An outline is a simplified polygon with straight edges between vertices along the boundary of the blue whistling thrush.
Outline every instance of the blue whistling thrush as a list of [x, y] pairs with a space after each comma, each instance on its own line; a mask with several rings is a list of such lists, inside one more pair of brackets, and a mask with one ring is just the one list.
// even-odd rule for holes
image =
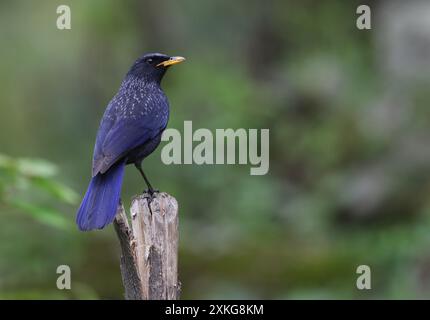
[[169, 116], [169, 106], [167, 98], [161, 88], [160, 83], [167, 69], [171, 66], [185, 60], [181, 57], [172, 57], [157, 53], [151, 53], [141, 57], [131, 67], [121, 85], [118, 92], [109, 103], [101, 121], [95, 144], [92, 167], [92, 178], [78, 211], [76, 221], [79, 229], [84, 231], [102, 228], [113, 221], [118, 207], [125, 165], [133, 163], [140, 172], [146, 183], [151, 196], [155, 192], [142, 169], [142, 160], [154, 151], [160, 143], [162, 133], [166, 127]]

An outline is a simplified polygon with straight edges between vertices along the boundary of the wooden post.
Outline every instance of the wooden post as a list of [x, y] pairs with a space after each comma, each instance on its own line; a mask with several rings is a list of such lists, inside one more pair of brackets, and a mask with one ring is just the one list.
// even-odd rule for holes
[[122, 252], [120, 262], [121, 273], [125, 292], [125, 299], [130, 300], [174, 300], [179, 299], [180, 291], [180, 284], [178, 280], [178, 205], [176, 199], [165, 193], [156, 193], [148, 206], [149, 194], [140, 195], [133, 198], [131, 206], [131, 228], [128, 222], [123, 205], [119, 205], [117, 214], [114, 223], [115, 229], [120, 242]]

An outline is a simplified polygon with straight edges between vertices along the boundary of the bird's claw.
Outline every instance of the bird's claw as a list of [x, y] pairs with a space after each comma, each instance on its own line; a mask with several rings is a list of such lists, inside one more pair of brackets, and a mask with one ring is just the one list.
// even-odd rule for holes
[[159, 193], [159, 190], [158, 189], [154, 189], [150, 188], [151, 189], [147, 189], [142, 192], [145, 194], [149, 194], [150, 197], [153, 198], [155, 193]]
[[151, 204], [154, 198], [156, 193], [159, 193], [159, 190], [150, 188], [152, 189], [143, 190], [145, 191], [143, 192], [145, 196], [143, 196], [147, 199], [148, 207], [152, 215], [152, 213]]

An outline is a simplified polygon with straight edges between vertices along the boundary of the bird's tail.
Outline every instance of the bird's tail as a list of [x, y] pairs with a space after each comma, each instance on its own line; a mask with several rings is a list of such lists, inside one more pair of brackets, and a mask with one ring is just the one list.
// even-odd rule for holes
[[103, 174], [99, 173], [91, 180], [86, 193], [83, 199], [77, 214], [76, 222], [80, 230], [85, 231], [96, 229], [101, 229], [113, 221], [116, 213], [119, 202], [122, 183], [124, 173], [125, 161], [120, 161]]

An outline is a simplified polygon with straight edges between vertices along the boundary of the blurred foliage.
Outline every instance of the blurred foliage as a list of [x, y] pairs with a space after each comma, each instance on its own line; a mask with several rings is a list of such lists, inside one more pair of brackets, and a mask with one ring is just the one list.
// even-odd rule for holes
[[17, 209], [30, 215], [40, 222], [59, 228], [66, 229], [70, 223], [61, 212], [49, 207], [35, 204], [34, 199], [36, 194], [41, 192], [45, 193], [49, 198], [44, 201], [48, 203], [58, 202], [72, 205], [76, 205], [78, 201], [78, 195], [71, 189], [65, 185], [55, 181], [53, 177], [57, 174], [58, 168], [51, 163], [40, 159], [13, 158], [0, 154], [0, 205]]
[[[13, 157], [0, 157], [1, 218], [0, 258], [0, 298], [122, 298], [122, 287], [119, 272], [118, 245], [111, 227], [99, 232], [83, 233], [75, 231], [74, 216], [79, 199], [61, 181], [83, 194], [89, 180], [93, 144], [101, 115], [131, 63], [144, 52], [153, 51], [185, 56], [188, 62], [171, 69], [162, 82], [171, 104], [170, 127], [182, 130], [184, 120], [193, 120], [193, 128], [270, 128], [270, 173], [265, 176], [249, 176], [249, 166], [165, 166], [160, 162], [160, 149], [145, 161], [149, 177], [156, 187], [177, 197], [180, 208], [180, 277], [183, 284], [183, 298], [430, 298], [430, 204], [427, 195], [430, 190], [430, 160], [428, 103], [430, 98], [428, 74], [427, 28], [413, 26], [421, 20], [407, 21], [408, 17], [427, 12], [417, 0], [400, 9], [401, 1], [372, 1], [373, 31], [359, 31], [355, 28], [357, 1], [226, 1], [127, 0], [61, 1], [72, 8], [72, 30], [60, 31], [55, 28], [57, 1], [33, 2], [21, 0], [0, 4], [0, 41], [5, 44], [0, 53], [0, 151]], [[56, 266], [67, 263], [72, 269], [72, 291], [63, 293], [55, 289]], [[133, 168], [128, 168], [122, 195], [125, 202], [145, 187]], [[372, 291], [358, 291], [355, 285], [356, 267], [367, 263], [372, 269]], [[47, 159], [59, 167], [22, 157]], [[416, 70], [410, 78], [403, 70]]]
[[[1, 284], [8, 287], [16, 281], [30, 285], [24, 289], [15, 289], [13, 284], [9, 290], [0, 292], [0, 299], [61, 299], [74, 297], [95, 299], [97, 296], [90, 288], [77, 282], [73, 293], [60, 291], [51, 287], [44, 288], [42, 284], [46, 279], [32, 278], [32, 271], [45, 273], [45, 262], [43, 258], [43, 251], [30, 252], [26, 250], [48, 245], [52, 248], [45, 248], [49, 252], [56, 247], [42, 239], [33, 239], [39, 227], [46, 235], [52, 233], [57, 234], [62, 233], [67, 236], [75, 227], [72, 220], [63, 213], [78, 204], [79, 197], [73, 190], [64, 184], [57, 181], [58, 167], [45, 160], [33, 158], [16, 158], [0, 154], [0, 206], [1, 218], [7, 222], [11, 217], [21, 221], [17, 227], [25, 226], [14, 234], [5, 230], [0, 247], [3, 257], [8, 257], [0, 263], [3, 277]], [[30, 228], [34, 235], [27, 233], [25, 225], [33, 220], [41, 224], [36, 228]], [[27, 215], [30, 219], [19, 220], [22, 214]], [[31, 259], [34, 254], [38, 255], [39, 261]], [[5, 223], [7, 230], [11, 229], [9, 223]], [[56, 270], [56, 266], [52, 271], [54, 276]], [[31, 248], [26, 249], [26, 242]], [[56, 240], [62, 240], [57, 235]], [[21, 240], [24, 244], [24, 248], [22, 248]]]

